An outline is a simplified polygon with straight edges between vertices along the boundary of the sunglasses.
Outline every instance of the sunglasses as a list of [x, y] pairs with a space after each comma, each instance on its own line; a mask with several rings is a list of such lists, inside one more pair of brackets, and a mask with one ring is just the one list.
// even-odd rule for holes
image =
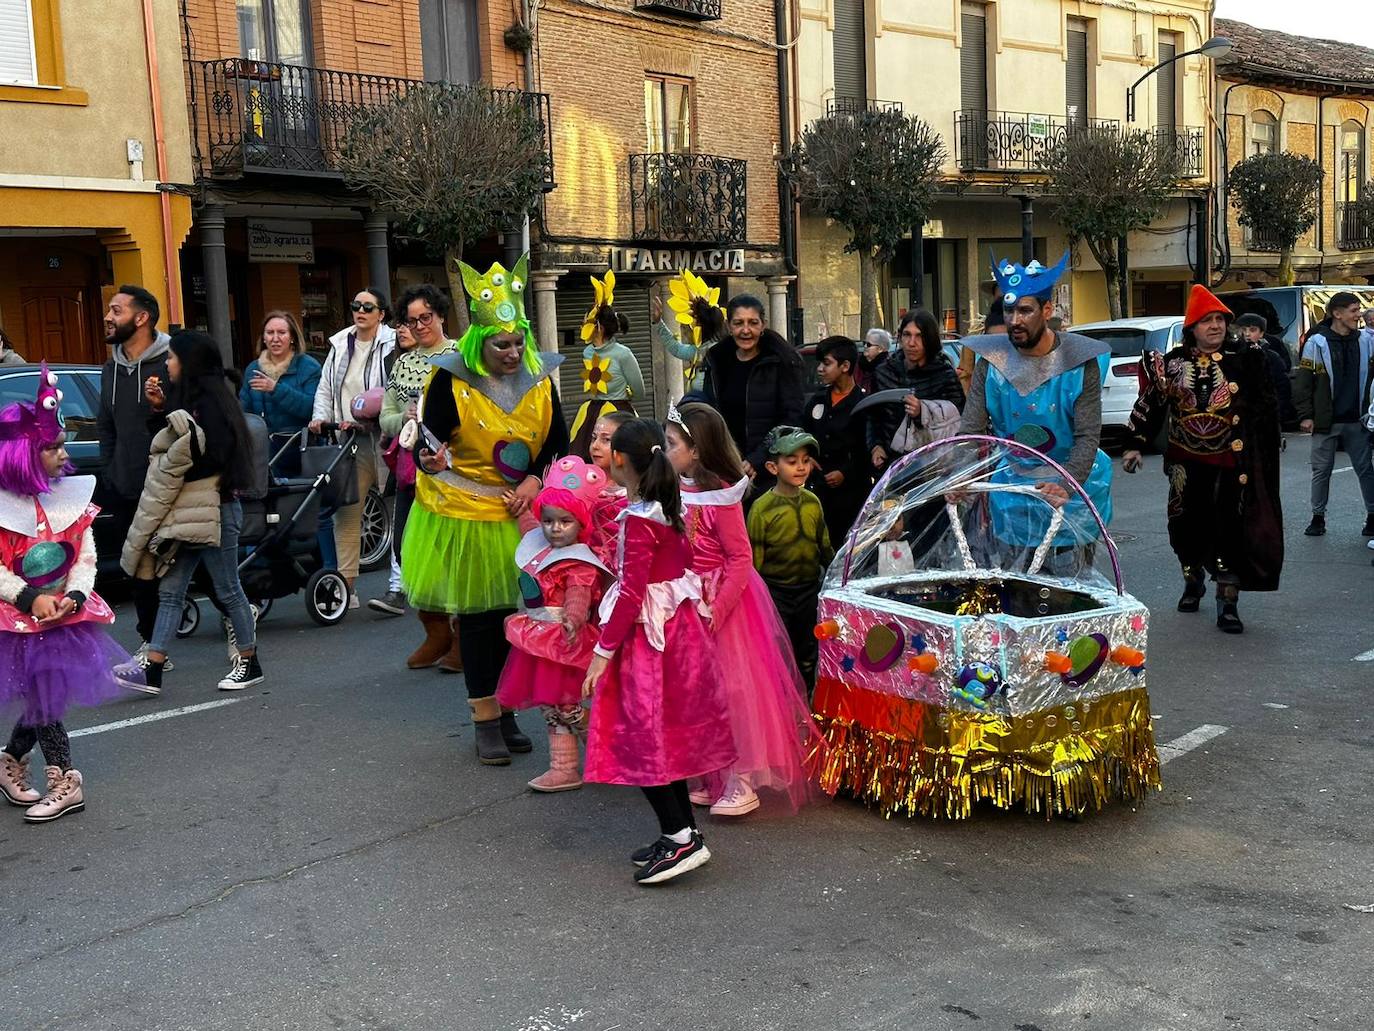
[[379, 310], [376, 304], [369, 302], [364, 302], [354, 301], [350, 303], [350, 309], [355, 313], [360, 312], [370, 314]]

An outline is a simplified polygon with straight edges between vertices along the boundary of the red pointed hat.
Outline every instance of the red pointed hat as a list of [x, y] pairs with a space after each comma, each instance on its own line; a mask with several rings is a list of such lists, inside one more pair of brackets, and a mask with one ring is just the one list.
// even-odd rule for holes
[[1215, 312], [1219, 312], [1229, 318], [1233, 317], [1233, 312], [1207, 288], [1200, 284], [1194, 284], [1191, 290], [1184, 320], [1184, 328], [1190, 328], [1198, 323], [1201, 319]]

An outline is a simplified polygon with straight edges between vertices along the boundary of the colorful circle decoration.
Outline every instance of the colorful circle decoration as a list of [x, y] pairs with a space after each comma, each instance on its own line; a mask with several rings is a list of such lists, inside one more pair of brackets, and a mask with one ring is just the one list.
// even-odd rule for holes
[[1025, 445], [1043, 453], [1048, 453], [1053, 450], [1057, 442], [1055, 436], [1047, 427], [1032, 423], [1025, 423], [1016, 428], [1013, 438], [1019, 443]]
[[957, 686], [952, 693], [956, 697], [980, 709], [986, 709], [991, 698], [1006, 688], [1000, 673], [995, 667], [985, 663], [978, 662], [965, 665], [956, 676]]
[[1101, 669], [1109, 655], [1108, 639], [1100, 633], [1078, 636], [1070, 643], [1068, 653], [1072, 665], [1069, 672], [1060, 675], [1065, 684], [1075, 687], [1081, 687], [1091, 680]]
[[858, 661], [863, 668], [871, 672], [882, 672], [888, 670], [898, 662], [905, 648], [905, 636], [898, 624], [877, 624], [867, 631]]
[[524, 479], [528, 472], [532, 459], [529, 447], [523, 441], [498, 441], [493, 448], [493, 464], [502, 477], [512, 483], [517, 483]]
[[37, 543], [24, 554], [19, 571], [21, 576], [28, 585], [42, 589], [60, 586], [65, 579], [75, 559], [75, 550], [69, 543], [48, 541]]

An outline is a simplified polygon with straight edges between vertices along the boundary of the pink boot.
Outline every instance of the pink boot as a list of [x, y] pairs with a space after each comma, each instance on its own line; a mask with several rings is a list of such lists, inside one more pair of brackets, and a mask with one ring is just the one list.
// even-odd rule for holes
[[28, 758], [18, 759], [5, 751], [0, 750], [0, 791], [11, 805], [28, 807], [39, 801], [41, 797], [40, 793], [30, 788], [27, 781], [28, 767]]
[[579, 766], [579, 750], [577, 736], [573, 733], [549, 728], [550, 770], [528, 782], [529, 786], [537, 792], [551, 793], [572, 790], [582, 787], [583, 782]]

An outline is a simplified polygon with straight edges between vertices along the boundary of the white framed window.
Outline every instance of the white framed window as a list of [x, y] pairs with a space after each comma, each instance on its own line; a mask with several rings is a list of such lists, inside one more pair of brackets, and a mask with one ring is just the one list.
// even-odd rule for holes
[[1278, 126], [1277, 121], [1273, 115], [1266, 111], [1256, 109], [1251, 116], [1251, 137], [1250, 156], [1275, 153], [1278, 148]]
[[31, 6], [29, 0], [0, 0], [0, 85], [37, 85], [37, 74]]

